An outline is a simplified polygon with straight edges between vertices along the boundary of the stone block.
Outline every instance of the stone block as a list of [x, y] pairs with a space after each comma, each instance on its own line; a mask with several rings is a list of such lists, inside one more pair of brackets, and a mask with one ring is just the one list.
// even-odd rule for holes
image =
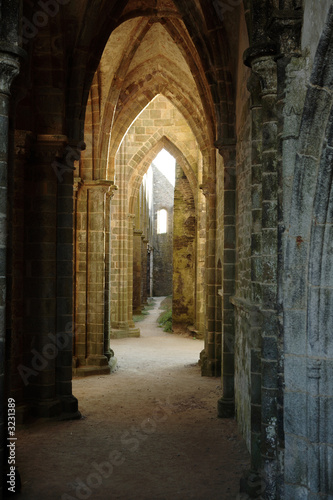
[[288, 434], [292, 434], [296, 436], [300, 436], [306, 439], [307, 433], [307, 414], [306, 410], [307, 406], [307, 397], [306, 393], [300, 392], [295, 392], [285, 391], [284, 396], [284, 418], [285, 432]]
[[254, 209], [256, 210], [252, 210], [252, 232], [255, 233], [259, 233], [261, 232], [262, 224], [262, 210], [260, 209]]
[[286, 355], [284, 363], [285, 371], [285, 389], [294, 392], [298, 391], [303, 392], [307, 392], [307, 363], [305, 357], [294, 356], [290, 355]]
[[251, 249], [252, 255], [256, 256], [257, 255], [261, 255], [262, 249], [262, 238], [261, 233], [256, 233], [251, 235]]
[[251, 376], [251, 404], [254, 405], [260, 405], [261, 403], [261, 375], [252, 373]]
[[[277, 169], [277, 156], [275, 151], [264, 151], [262, 155], [262, 168], [263, 176], [262, 174], [263, 191], [266, 195], [263, 194], [263, 199], [267, 200], [275, 199], [271, 197], [267, 197], [267, 190], [274, 188], [275, 194], [277, 187], [277, 179], [274, 180], [274, 172], [276, 175]], [[268, 175], [267, 179], [264, 178]], [[269, 184], [271, 181], [271, 187]]]
[[262, 199], [266, 201], [272, 200], [276, 200], [277, 198], [277, 190], [278, 186], [277, 181], [277, 174], [275, 173], [265, 173], [263, 174], [262, 185]]
[[261, 406], [259, 405], [252, 404], [251, 407], [251, 431], [254, 432], [259, 433], [261, 430]]
[[62, 315], [71, 315], [72, 313], [72, 301], [69, 301], [66, 296], [65, 298], [60, 297], [58, 298], [57, 299], [57, 314]]
[[236, 244], [236, 237], [235, 228], [230, 226], [225, 228], [224, 237], [224, 246], [225, 248], [234, 249]]
[[275, 305], [276, 305], [277, 291], [276, 285], [264, 284], [262, 286], [262, 305], [264, 309], [274, 309]]
[[[73, 229], [71, 228], [59, 228], [57, 234], [57, 243], [60, 244], [72, 244], [73, 242]], [[69, 257], [72, 258], [72, 256]]]
[[224, 263], [228, 264], [230, 263], [234, 263], [235, 261], [235, 251], [236, 250], [232, 249], [225, 248], [224, 251]]
[[225, 191], [224, 196], [224, 213], [227, 214], [231, 215], [235, 214], [235, 208], [236, 204], [235, 195], [235, 191]]
[[262, 258], [260, 257], [252, 257], [251, 260], [251, 281], [256, 282], [262, 282], [263, 275], [262, 262]]
[[299, 500], [309, 500], [309, 493], [308, 489], [304, 486], [301, 486], [293, 484], [285, 484], [284, 487], [284, 494], [286, 499]]
[[73, 289], [73, 279], [69, 277], [70, 278], [57, 278], [57, 296], [60, 297], [65, 297], [70, 298], [72, 297]]
[[260, 283], [252, 283], [252, 299], [255, 304], [257, 304], [261, 303], [262, 299], [263, 291], [262, 284]]
[[269, 361], [262, 359], [262, 386], [267, 389], [276, 389], [277, 387], [277, 362], [275, 361]]
[[261, 140], [256, 140], [258, 141], [253, 140], [255, 141], [252, 141], [252, 182], [254, 183], [258, 183], [258, 185], [261, 181], [262, 167], [261, 168], [262, 158], [262, 144]]
[[264, 201], [262, 205], [262, 225], [263, 229], [272, 228], [276, 228], [277, 226], [277, 202], [275, 201]]
[[267, 122], [262, 125], [262, 142], [263, 152], [266, 151], [271, 150], [275, 150], [277, 146], [277, 123], [275, 122]]
[[252, 185], [251, 193], [251, 197], [252, 209], [261, 209], [262, 201], [262, 190], [260, 185]]
[[273, 255], [277, 253], [278, 245], [277, 233], [277, 229], [276, 228], [270, 229], [263, 229], [262, 232], [262, 253], [265, 255]]
[[73, 226], [73, 214], [61, 213], [57, 215], [57, 224], [58, 228], [62, 229], [63, 228], [72, 228]]
[[278, 352], [277, 345], [277, 341], [276, 337], [273, 337], [263, 336], [262, 341], [262, 357], [263, 359], [268, 361], [277, 360]]

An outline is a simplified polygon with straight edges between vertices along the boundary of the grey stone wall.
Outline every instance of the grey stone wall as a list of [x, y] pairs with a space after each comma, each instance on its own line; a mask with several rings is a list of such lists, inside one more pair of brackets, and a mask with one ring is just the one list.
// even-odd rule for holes
[[[333, 436], [331, 430], [333, 426], [333, 388], [332, 383], [333, 369], [333, 343], [331, 334], [333, 326], [333, 263], [331, 250], [332, 242], [332, 156], [333, 136], [332, 117], [333, 111], [331, 68], [333, 21], [333, 8], [331, 7], [325, 27], [318, 46], [310, 79], [300, 82], [307, 68], [305, 60], [296, 61], [289, 69], [289, 84], [287, 100], [293, 95], [297, 113], [290, 113], [291, 100], [285, 110], [284, 161], [285, 196], [284, 205], [286, 220], [284, 235], [284, 262], [283, 283], [285, 382], [284, 406], [285, 456], [285, 498], [331, 499], [333, 494]], [[325, 7], [327, 3], [323, 2], [312, 20], [319, 27], [323, 25], [326, 16]], [[316, 38], [315, 34], [309, 34], [308, 42], [312, 54], [315, 50]], [[304, 108], [302, 112], [305, 90], [306, 94]], [[310, 9], [308, 1], [305, 9]]]

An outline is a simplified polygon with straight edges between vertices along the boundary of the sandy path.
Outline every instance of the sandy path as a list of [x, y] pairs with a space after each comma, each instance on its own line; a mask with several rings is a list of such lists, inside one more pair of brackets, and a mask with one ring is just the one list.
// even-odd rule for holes
[[117, 500], [190, 500], [235, 499], [239, 488], [239, 479], [243, 470], [249, 467], [249, 457], [234, 420], [216, 418], [216, 405], [221, 393], [220, 380], [201, 377], [197, 361], [203, 345], [201, 341], [165, 333], [155, 325], [159, 313], [159, 298], [154, 309], [140, 324], [141, 338], [113, 340], [111, 344], [118, 360], [118, 370], [110, 376], [99, 376], [73, 380], [73, 392], [79, 400], [79, 407], [83, 416], [82, 420], [66, 422], [42, 422], [18, 431], [18, 462], [24, 487], [20, 500], [112, 499]]

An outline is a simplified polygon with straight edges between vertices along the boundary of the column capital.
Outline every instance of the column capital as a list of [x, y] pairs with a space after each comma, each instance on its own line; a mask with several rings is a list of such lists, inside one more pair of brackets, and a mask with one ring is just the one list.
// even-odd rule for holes
[[267, 25], [267, 29], [272, 40], [276, 41], [279, 45], [281, 55], [299, 57], [301, 50], [301, 35], [302, 29], [303, 9], [274, 9]]
[[265, 56], [257, 58], [253, 61], [251, 66], [253, 72], [260, 78], [261, 92], [261, 96], [277, 93], [277, 65], [274, 57], [270, 56]]
[[114, 192], [119, 189], [118, 188], [114, 183], [113, 181], [105, 180], [101, 179], [99, 180], [83, 180], [82, 182], [82, 186], [90, 190], [103, 192], [113, 198]]
[[8, 44], [0, 43], [0, 54], [1, 58], [0, 63], [0, 93], [4, 94], [9, 96], [12, 83], [15, 77], [19, 74], [20, 68], [20, 60], [27, 55], [21, 48], [9, 46]]

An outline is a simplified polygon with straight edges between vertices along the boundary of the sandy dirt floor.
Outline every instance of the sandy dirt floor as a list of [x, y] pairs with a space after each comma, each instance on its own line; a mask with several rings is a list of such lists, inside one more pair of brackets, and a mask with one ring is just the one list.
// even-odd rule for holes
[[17, 461], [22, 479], [23, 490], [18, 498], [22, 500], [68, 500], [72, 499], [121, 500], [216, 500], [236, 499], [239, 489], [239, 480], [243, 471], [249, 468], [249, 456], [234, 419], [218, 419], [216, 409], [221, 390], [220, 379], [201, 377], [198, 359], [204, 342], [192, 338], [163, 332], [156, 324], [161, 299], [155, 299], [156, 306], [139, 326], [141, 330], [141, 338], [112, 340], [111, 346], [115, 353], [118, 363], [117, 370], [108, 376], [73, 379], [73, 393], [78, 398], [82, 419], [74, 421], [40, 421], [17, 431]]

